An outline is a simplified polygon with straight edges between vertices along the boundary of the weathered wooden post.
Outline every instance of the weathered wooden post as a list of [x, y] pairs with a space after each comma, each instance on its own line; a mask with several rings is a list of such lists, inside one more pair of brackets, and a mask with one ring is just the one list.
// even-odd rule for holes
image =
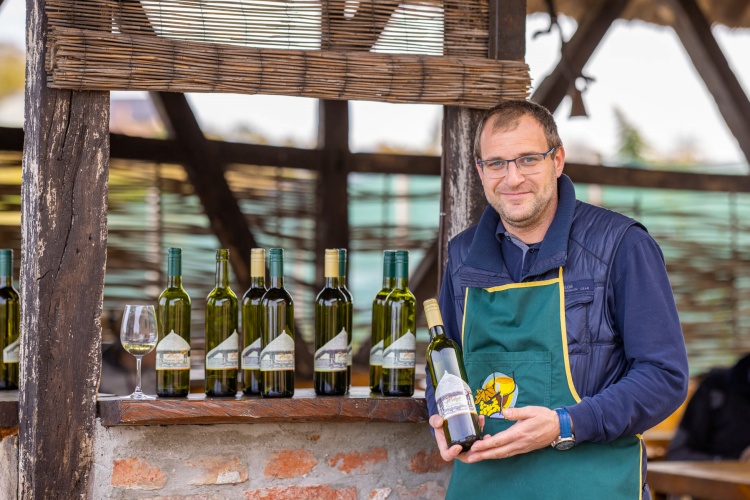
[[109, 92], [78, 92], [47, 89], [44, 63], [47, 37], [45, 0], [27, 0], [27, 35], [25, 117], [22, 194], [22, 259], [21, 278], [22, 312], [21, 382], [19, 400], [19, 498], [86, 498], [90, 473], [97, 393], [101, 368], [101, 315], [106, 258], [107, 226], [106, 220], [109, 153]]
[[[441, 204], [438, 257], [439, 287], [447, 258], [447, 242], [454, 236], [479, 220], [486, 203], [482, 187], [473, 164], [473, 142], [475, 129], [484, 111], [464, 107], [444, 106], [441, 175]], [[501, 1], [497, 0], [490, 0], [489, 45], [488, 55], [489, 59], [523, 61], [525, 56], [525, 40], [526, 0]], [[446, 55], [461, 55], [461, 47], [446, 47]], [[446, 17], [451, 12], [446, 7]]]

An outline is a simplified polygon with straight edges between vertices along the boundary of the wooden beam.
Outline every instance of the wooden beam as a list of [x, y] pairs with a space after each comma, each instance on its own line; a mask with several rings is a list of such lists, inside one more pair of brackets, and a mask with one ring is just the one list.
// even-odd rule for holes
[[676, 14], [674, 28], [694, 65], [713, 97], [728, 127], [735, 137], [747, 160], [750, 161], [750, 101], [729, 65], [726, 58], [711, 31], [709, 23], [700, 8], [694, 0], [670, 0]]
[[[466, 108], [448, 106], [444, 108], [441, 176], [442, 180], [438, 258], [439, 265], [438, 288], [442, 279], [442, 275], [447, 259], [447, 246], [449, 239], [478, 221], [486, 205], [486, 201], [481, 183], [474, 166], [473, 157], [473, 142], [475, 130], [484, 112]], [[489, 33], [488, 55], [495, 59], [524, 61], [525, 50], [526, 0], [489, 0], [491, 26], [494, 30]], [[451, 53], [447, 55], [461, 55]]]
[[318, 144], [322, 152], [322, 165], [318, 171], [316, 205], [316, 229], [315, 256], [317, 281], [322, 284], [324, 249], [329, 248], [349, 248], [348, 192], [347, 181], [349, 170], [347, 161], [349, 152], [348, 139], [349, 122], [348, 101], [319, 100], [319, 131]]
[[223, 248], [230, 249], [230, 263], [243, 290], [250, 287], [249, 257], [251, 248], [258, 246], [245, 218], [224, 176], [223, 164], [213, 144], [205, 138], [185, 96], [179, 93], [158, 92], [150, 94], [163, 121], [173, 133], [172, 137], [187, 157], [184, 165], [189, 178], [202, 204], [213, 230]]
[[422, 259], [410, 278], [410, 288], [418, 302], [417, 306], [418, 316], [423, 316], [424, 312], [422, 306], [422, 302], [427, 299], [438, 295], [438, 257], [439, 240], [436, 238], [427, 250]]
[[574, 35], [563, 47], [560, 61], [550, 74], [543, 79], [531, 97], [532, 100], [544, 106], [552, 112], [556, 110], [572, 84], [579, 75], [608, 30], [611, 24], [620, 16], [629, 0], [600, 0], [589, 16], [582, 20]]
[[21, 354], [21, 384], [19, 396], [19, 497], [24, 499], [61, 498], [85, 498], [88, 494], [95, 431], [96, 399], [101, 370], [101, 314], [106, 260], [109, 141], [108, 129], [110, 105], [108, 92], [78, 92], [47, 89], [44, 66], [47, 32], [44, 0], [27, 0], [27, 23], [25, 121], [26, 132], [23, 156], [21, 290], [22, 297]]

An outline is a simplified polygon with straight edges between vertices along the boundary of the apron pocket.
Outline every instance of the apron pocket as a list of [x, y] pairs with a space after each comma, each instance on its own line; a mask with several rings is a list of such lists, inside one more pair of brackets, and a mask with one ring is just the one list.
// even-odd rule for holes
[[464, 353], [464, 361], [470, 385], [472, 389], [478, 413], [485, 415], [485, 432], [494, 433], [509, 427], [513, 422], [505, 421], [501, 414], [502, 409], [512, 407], [539, 406], [549, 407], [551, 398], [551, 354], [547, 351], [526, 351], [524, 352], [496, 352]]

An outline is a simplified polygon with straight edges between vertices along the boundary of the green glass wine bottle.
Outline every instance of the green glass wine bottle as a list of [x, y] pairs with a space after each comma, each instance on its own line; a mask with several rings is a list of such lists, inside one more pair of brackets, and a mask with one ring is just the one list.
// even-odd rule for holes
[[317, 296], [315, 302], [315, 347], [313, 385], [317, 395], [344, 395], [347, 391], [347, 368], [349, 336], [346, 323], [347, 319], [347, 299], [342, 290], [339, 281], [339, 252], [335, 249], [326, 249], [324, 273], [325, 281], [324, 287]]
[[345, 326], [348, 338], [347, 351], [347, 376], [346, 381], [347, 393], [351, 385], [352, 359], [352, 338], [353, 297], [347, 287], [347, 249], [338, 249], [339, 273], [339, 288], [346, 298], [345, 309]]
[[18, 292], [13, 286], [13, 249], [1, 249], [0, 254], [0, 389], [19, 389], [20, 346], [20, 298]]
[[435, 392], [434, 396], [440, 416], [444, 419], [443, 430], [449, 446], [459, 444], [465, 452], [481, 435], [476, 408], [464, 366], [461, 350], [457, 344], [446, 336], [437, 300], [429, 299], [424, 302], [424, 308], [431, 339], [426, 352], [428, 370]]
[[178, 248], [168, 248], [168, 281], [166, 289], [159, 295], [157, 311], [158, 332], [159, 336], [156, 348], [156, 394], [161, 397], [183, 397], [189, 395], [190, 373], [190, 340], [191, 318], [191, 299], [184, 289], [182, 283], [182, 250]]
[[382, 365], [383, 343], [386, 319], [385, 303], [388, 296], [395, 286], [395, 251], [391, 250], [385, 250], [383, 258], [383, 281], [381, 290], [377, 293], [372, 305], [371, 334], [371, 347], [369, 361], [369, 379], [371, 392], [377, 394], [382, 394]]
[[216, 278], [215, 287], [207, 297], [205, 317], [206, 332], [205, 391], [207, 396], [235, 396], [237, 392], [238, 358], [239, 335], [238, 330], [238, 299], [229, 284], [229, 250], [221, 249], [216, 251]]
[[243, 394], [248, 395], [257, 395], [261, 394], [262, 381], [259, 362], [261, 349], [262, 313], [261, 300], [266, 291], [265, 282], [265, 250], [261, 248], [252, 248], [250, 256], [251, 285], [243, 297], [241, 319], [243, 335], [243, 349], [241, 359], [241, 367], [243, 371]]
[[385, 396], [412, 396], [414, 391], [416, 348], [416, 300], [408, 287], [408, 252], [404, 250], [397, 250], [395, 256], [396, 282], [394, 288], [388, 296], [384, 307], [386, 311], [386, 327], [384, 332], [382, 376], [382, 391]]
[[264, 397], [292, 397], [294, 392], [295, 347], [294, 340], [294, 308], [292, 298], [284, 287], [283, 270], [283, 248], [272, 248], [269, 252], [269, 263], [270, 285], [261, 302], [263, 318], [263, 325], [260, 364], [263, 386], [260, 393]]

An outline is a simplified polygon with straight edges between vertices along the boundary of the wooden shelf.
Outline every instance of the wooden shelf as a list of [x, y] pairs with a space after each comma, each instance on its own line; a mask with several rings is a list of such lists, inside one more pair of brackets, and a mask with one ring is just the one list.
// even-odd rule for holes
[[13, 427], [17, 427], [18, 425], [19, 408], [18, 403], [18, 391], [14, 390], [8, 391], [4, 390], [0, 392], [0, 428]]
[[99, 397], [98, 410], [103, 426], [130, 425], [163, 425], [286, 422], [354, 422], [358, 421], [415, 423], [428, 421], [428, 415], [423, 391], [416, 391], [414, 397], [399, 398], [395, 397], [371, 396], [368, 387], [354, 387], [347, 396], [320, 397], [315, 395], [313, 389], [296, 389], [294, 398], [271, 399], [256, 397], [224, 398], [207, 398], [201, 394], [192, 394], [187, 398], [158, 398], [154, 400], [130, 400], [119, 397]]

